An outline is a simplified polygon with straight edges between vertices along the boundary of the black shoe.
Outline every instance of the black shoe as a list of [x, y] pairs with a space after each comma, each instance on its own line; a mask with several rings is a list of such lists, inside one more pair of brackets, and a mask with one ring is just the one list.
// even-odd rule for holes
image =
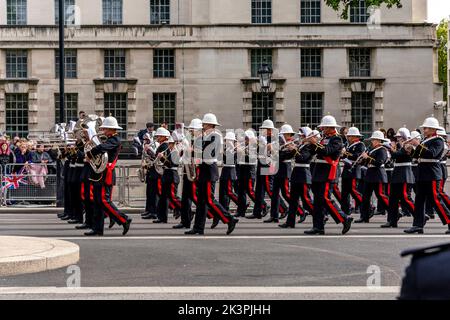
[[211, 229], [215, 229], [218, 225], [220, 221], [219, 219], [213, 219], [213, 221], [211, 225]]
[[157, 219], [157, 216], [154, 214], [150, 214], [142, 216], [142, 219], [147, 220], [153, 220]]
[[283, 213], [282, 213], [279, 218], [281, 220], [285, 219], [287, 216], [287, 212]]
[[71, 220], [71, 217], [67, 215], [64, 216], [60, 219], [64, 221]]
[[380, 226], [382, 228], [398, 228], [398, 225], [396, 224], [392, 224], [389, 222], [387, 222], [387, 223]]
[[204, 235], [204, 231], [197, 231], [193, 229], [190, 230], [185, 232], [184, 234], [187, 235]]
[[271, 217], [271, 218], [268, 219], [263, 222], [265, 223], [279, 223], [279, 219]]
[[429, 214], [426, 214], [427, 217], [429, 217], [429, 219], [435, 219], [435, 214], [433, 213]]
[[58, 216], [56, 217], [61, 218], [63, 217], [67, 214], [63, 213], [60, 213], [56, 215]]
[[111, 219], [109, 224], [108, 228], [111, 229], [114, 227], [115, 223], [115, 221]]
[[237, 219], [232, 219], [228, 224], [228, 229], [226, 234], [229, 235], [234, 231], [236, 224], [240, 221]]
[[92, 230], [83, 234], [86, 236], [103, 236], [103, 232], [100, 232]]
[[128, 232], [130, 228], [132, 221], [132, 219], [130, 219], [124, 224], [123, 225], [123, 230], [122, 235], [125, 236]]
[[325, 224], [329, 221], [329, 217], [328, 216], [324, 216], [324, 224]]
[[351, 227], [352, 221], [353, 223], [353, 218], [349, 217], [343, 222], [343, 227], [342, 234], [344, 235], [349, 232], [349, 231]]
[[313, 228], [313, 229], [305, 231], [304, 230], [304, 234], [309, 235], [324, 235], [326, 231], [315, 228]]
[[154, 220], [153, 223], [156, 224], [165, 224], [168, 222], [166, 221], [162, 221], [164, 220], [156, 219], [158, 220]]
[[90, 226], [86, 224], [81, 224], [83, 225], [76, 226], [75, 229], [80, 230], [84, 230], [92, 228]]
[[430, 217], [425, 215], [424, 226], [425, 226], [430, 219]]
[[262, 219], [262, 216], [250, 215], [251, 216], [247, 216], [246, 219], [254, 220], [257, 219]]
[[417, 227], [412, 227], [412, 228], [405, 230], [404, 229], [404, 233], [411, 234], [415, 234], [415, 233], [419, 234], [423, 234], [424, 232], [423, 228]]
[[291, 225], [287, 223], [285, 223], [278, 226], [283, 229], [294, 229], [295, 227], [295, 225]]
[[299, 224], [301, 224], [305, 222], [307, 216], [308, 215], [304, 214], [302, 215], [301, 215], [299, 220], [298, 221]]
[[190, 227], [187, 227], [180, 223], [181, 224], [178, 224], [172, 227], [174, 229], [187, 229]]
[[173, 215], [175, 220], [179, 219], [181, 217], [181, 213], [180, 210], [176, 209], [175, 211], [174, 209], [174, 213]]
[[370, 220], [368, 219], [362, 219], [362, 218], [357, 220], [353, 223], [359, 224], [366, 223], [370, 223]]
[[376, 215], [382, 215], [382, 216], [386, 215], [386, 211], [384, 210], [382, 211], [377, 211], [373, 214]]
[[266, 217], [267, 215], [270, 211], [270, 207], [266, 205], [266, 206], [262, 211], [262, 217]]
[[245, 217], [245, 213], [241, 214], [239, 213], [237, 213], [232, 216], [236, 218], [242, 217]]
[[150, 212], [146, 211], [143, 213], [141, 213], [141, 217], [145, 216], [150, 214]]
[[70, 224], [82, 224], [83, 222], [79, 220], [71, 219], [73, 220], [68, 220], [67, 223]]

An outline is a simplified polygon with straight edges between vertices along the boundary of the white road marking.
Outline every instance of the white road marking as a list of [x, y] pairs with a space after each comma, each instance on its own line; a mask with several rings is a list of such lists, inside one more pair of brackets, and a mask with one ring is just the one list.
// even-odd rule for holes
[[0, 295], [29, 294], [234, 294], [327, 294], [354, 294], [358, 293], [365, 294], [395, 294], [399, 293], [400, 288], [396, 286], [388, 287], [371, 287], [345, 286], [311, 287], [272, 287], [267, 287], [84, 287], [78, 288], [56, 287], [0, 287]]
[[264, 235], [251, 235], [249, 236], [121, 236], [113, 237], [115, 236], [93, 237], [47, 237], [50, 238], [56, 238], [62, 240], [87, 240], [91, 241], [106, 240], [189, 240], [206, 240], [210, 239], [231, 240], [240, 240], [283, 239], [435, 239], [450, 240], [450, 236], [442, 235], [329, 235], [321, 236], [283, 235], [266, 236]]

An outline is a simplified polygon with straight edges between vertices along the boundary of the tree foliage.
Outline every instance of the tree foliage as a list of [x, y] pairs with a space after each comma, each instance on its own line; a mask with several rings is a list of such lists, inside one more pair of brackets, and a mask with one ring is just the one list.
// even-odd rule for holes
[[439, 63], [438, 61], [439, 75], [439, 81], [443, 83], [444, 99], [446, 102], [448, 98], [447, 91], [448, 87], [447, 86], [448, 81], [447, 76], [447, 65], [448, 61], [447, 58], [448, 50], [447, 52], [448, 44], [448, 29], [449, 21], [444, 19], [440, 23], [437, 28], [437, 38], [439, 41], [438, 55]]
[[[349, 10], [351, 6], [357, 6], [360, 0], [325, 0], [326, 4], [335, 10], [341, 13], [341, 18], [347, 19], [348, 17]], [[378, 7], [384, 4], [389, 8], [395, 6], [398, 8], [402, 8], [401, 0], [365, 0], [367, 7], [373, 6]]]

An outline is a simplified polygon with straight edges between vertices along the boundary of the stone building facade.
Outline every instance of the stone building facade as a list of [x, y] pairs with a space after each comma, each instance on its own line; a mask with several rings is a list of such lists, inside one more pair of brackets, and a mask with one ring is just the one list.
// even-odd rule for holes
[[[438, 80], [435, 26], [425, 22], [427, 14], [427, 0], [403, 0], [403, 9], [381, 7], [370, 15], [364, 0], [350, 11], [349, 19], [344, 20], [321, 0], [66, 0], [66, 102], [69, 118], [76, 118], [77, 111], [84, 110], [88, 113], [113, 114], [130, 133], [143, 127], [146, 122], [187, 122], [208, 112], [215, 112], [224, 128], [239, 128], [256, 127], [265, 117], [270, 117], [279, 125], [286, 122], [296, 127], [307, 124], [315, 126], [323, 114], [333, 114], [344, 126], [357, 125], [366, 133], [380, 127], [418, 126], [425, 117], [437, 112], [432, 105], [443, 93]], [[57, 115], [58, 93], [57, 63], [58, 55], [57, 0], [0, 0], [0, 128], [11, 134], [25, 134], [31, 131], [48, 130], [54, 123]], [[257, 72], [264, 61], [273, 67], [272, 86], [268, 93], [260, 93]]]

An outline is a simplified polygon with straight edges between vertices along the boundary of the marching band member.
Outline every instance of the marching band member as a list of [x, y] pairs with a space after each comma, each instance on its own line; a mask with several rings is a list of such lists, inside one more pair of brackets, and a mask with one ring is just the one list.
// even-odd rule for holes
[[[82, 176], [84, 168], [84, 161], [85, 157], [84, 150], [84, 143], [79, 138], [76, 142], [76, 147], [74, 151], [75, 153], [73, 157], [75, 162], [71, 163], [72, 167], [71, 184], [70, 200], [72, 207], [73, 213], [73, 219], [68, 221], [69, 224], [83, 224], [83, 203], [82, 199], [81, 188]], [[86, 219], [90, 219], [89, 214]]]
[[382, 202], [385, 207], [389, 207], [389, 199], [385, 192], [385, 185], [387, 182], [387, 176], [384, 165], [388, 159], [388, 150], [384, 147], [383, 142], [387, 142], [389, 140], [384, 138], [384, 134], [380, 131], [375, 131], [369, 139], [371, 143], [371, 150], [367, 152], [362, 153], [361, 158], [367, 167], [366, 176], [365, 174], [364, 182], [363, 201], [361, 207], [361, 218], [354, 222], [357, 223], [369, 223], [370, 219], [373, 215], [371, 211], [371, 198], [374, 192], [379, 202]]
[[113, 185], [115, 184], [115, 174], [114, 169], [117, 162], [121, 146], [120, 138], [118, 136], [117, 130], [122, 130], [114, 117], [107, 117], [100, 128], [108, 139], [95, 147], [86, 154], [87, 158], [91, 159], [106, 152], [108, 155], [108, 163], [104, 172], [100, 173], [100, 177], [93, 173], [94, 186], [93, 188], [95, 204], [93, 230], [84, 234], [87, 236], [102, 236], [104, 228], [104, 216], [106, 211], [110, 218], [123, 227], [122, 236], [128, 233], [132, 220], [115, 206], [111, 199]]
[[388, 218], [387, 223], [381, 226], [383, 228], [398, 228], [399, 212], [399, 204], [409, 212], [414, 212], [414, 203], [408, 191], [413, 184], [415, 183], [414, 176], [412, 169], [412, 159], [411, 155], [412, 151], [412, 145], [408, 144], [411, 137], [410, 131], [404, 127], [398, 130], [397, 141], [393, 148], [391, 155], [394, 162], [394, 168], [391, 179], [389, 199]]
[[343, 227], [342, 234], [346, 234], [350, 230], [353, 219], [345, 214], [335, 203], [331, 198], [332, 190], [337, 178], [337, 168], [343, 148], [343, 142], [336, 129], [340, 127], [336, 122], [335, 118], [331, 116], [325, 116], [318, 128], [322, 128], [324, 137], [320, 143], [320, 145], [317, 136], [310, 139], [312, 146], [312, 153], [317, 156], [312, 174], [312, 189], [314, 196], [314, 200], [313, 205], [314, 209], [313, 220], [313, 229], [304, 232], [305, 234], [314, 235], [321, 235], [325, 233], [324, 228], [324, 208], [329, 212], [337, 224], [342, 223]]
[[[181, 222], [173, 227], [175, 229], [188, 229], [191, 227], [191, 223], [193, 216], [191, 208], [193, 202], [198, 208], [197, 193], [198, 167], [195, 168], [197, 181], [190, 181], [188, 178], [188, 174], [184, 165], [183, 167], [183, 181], [181, 203], [182, 203], [181, 210]], [[202, 123], [201, 119], [193, 119], [187, 128], [189, 131], [188, 140], [184, 140], [185, 147], [182, 155], [183, 159], [182, 163], [186, 165], [195, 165], [195, 154], [194, 147], [197, 139], [201, 140], [202, 132]]]
[[164, 172], [162, 176], [162, 191], [157, 208], [157, 215], [158, 219], [153, 221], [153, 223], [167, 223], [169, 202], [173, 204], [174, 214], [175, 216], [181, 209], [181, 200], [177, 195], [178, 186], [180, 181], [178, 173], [178, 166], [180, 157], [178, 152], [175, 147], [175, 141], [171, 135], [167, 140], [162, 143], [158, 148], [156, 161], [160, 161], [164, 168]]
[[239, 206], [238, 197], [234, 191], [234, 184], [237, 179], [236, 170], [236, 151], [235, 151], [237, 144], [235, 133], [231, 132], [227, 132], [224, 138], [225, 143], [224, 146], [224, 160], [220, 178], [219, 181], [219, 201], [226, 211], [230, 211], [229, 210], [230, 201], [232, 201]]
[[342, 193], [341, 208], [347, 215], [351, 215], [351, 209], [350, 196], [354, 199], [356, 206], [354, 207], [360, 207], [362, 203], [362, 195], [358, 189], [358, 185], [361, 179], [361, 165], [355, 162], [366, 149], [365, 145], [361, 140], [362, 136], [358, 128], [354, 127], [349, 128], [346, 136], [348, 143], [346, 150], [343, 157], [344, 169], [343, 167], [341, 186]]
[[[293, 137], [295, 133], [290, 125], [286, 124], [280, 128], [280, 146], [278, 164], [278, 170], [274, 176], [271, 200], [271, 217], [263, 222], [266, 223], [279, 223], [279, 207], [281, 202], [284, 202], [280, 195], [280, 190], [284, 199], [288, 202], [290, 201], [289, 182], [292, 170], [290, 156], [291, 151], [286, 147], [290, 144], [294, 144], [294, 140]], [[305, 214], [297, 203], [296, 211], [301, 217]], [[282, 215], [286, 216], [287, 212]]]
[[449, 150], [446, 131], [443, 128], [437, 131], [437, 133], [439, 136], [443, 138], [445, 142], [444, 147], [444, 152], [440, 162], [441, 167], [443, 176], [442, 180], [440, 181], [439, 192], [448, 210], [449, 209], [450, 211], [450, 199], [448, 195], [446, 194], [445, 190], [445, 186], [448, 176], [447, 165], [447, 161]]
[[184, 233], [188, 235], [200, 235], [204, 234], [207, 210], [209, 208], [216, 218], [219, 218], [223, 223], [228, 225], [227, 235], [231, 234], [234, 230], [236, 225], [239, 220], [230, 215], [220, 204], [214, 197], [215, 184], [219, 177], [217, 163], [222, 149], [222, 136], [217, 132], [215, 128], [220, 125], [217, 121], [215, 114], [205, 114], [202, 121], [204, 134], [202, 144], [202, 161], [199, 167], [198, 200], [198, 207], [195, 217], [194, 228]]
[[[296, 214], [298, 213], [299, 201], [300, 197], [302, 200], [302, 207], [305, 208], [311, 213], [313, 212], [313, 205], [310, 197], [309, 190], [311, 183], [310, 163], [312, 159], [311, 148], [309, 141], [310, 138], [319, 134], [318, 131], [313, 132], [309, 127], [304, 127], [300, 129], [301, 131], [301, 135], [303, 138], [302, 144], [297, 148], [294, 144], [289, 145], [288, 149], [295, 160], [295, 163], [293, 171], [291, 175], [290, 196], [288, 215], [286, 223], [279, 225], [280, 228], [295, 228], [295, 224]], [[306, 218], [306, 214], [303, 209], [299, 223], [303, 223]]]
[[[445, 141], [436, 134], [440, 128], [438, 120], [432, 117], [426, 119], [421, 127], [424, 132], [425, 139], [421, 144], [416, 140], [412, 140], [411, 143], [416, 148], [412, 155], [413, 157], [418, 159], [418, 174], [416, 182], [416, 192], [414, 216], [413, 226], [403, 232], [410, 234], [423, 234], [426, 221], [425, 214], [425, 204], [427, 199], [431, 199], [434, 207], [444, 225], [450, 226], [450, 218], [449, 213], [439, 193], [439, 184], [443, 177], [440, 162], [445, 150]], [[450, 235], [450, 227], [446, 233]]]
[[[144, 215], [142, 215], [142, 219], [147, 220], [153, 220], [157, 219], [157, 208], [160, 197], [162, 193], [162, 176], [158, 173], [153, 165], [148, 169], [146, 179], [146, 207]], [[154, 138], [157, 141], [152, 145], [148, 143], [145, 145], [144, 152], [151, 153], [153, 158], [157, 156], [158, 152], [160, 152], [160, 148], [161, 144], [169, 138], [170, 133], [167, 129], [163, 128], [158, 128], [154, 134]]]
[[[267, 194], [272, 197], [273, 176], [270, 171], [271, 166], [269, 154], [271, 151], [272, 141], [272, 137], [275, 127], [272, 120], [268, 119], [263, 121], [263, 122], [259, 129], [260, 130], [259, 143], [259, 149], [264, 148], [265, 153], [261, 155], [259, 153], [256, 171], [255, 198], [254, 206], [252, 215], [248, 216], [247, 219], [261, 219], [268, 214], [268, 206], [265, 200], [265, 195]], [[282, 207], [279, 212], [283, 213], [287, 210], [284, 202], [281, 202]]]
[[237, 155], [237, 163], [239, 167], [238, 186], [238, 205], [237, 212], [233, 217], [245, 217], [247, 209], [249, 205], [247, 202], [247, 194], [253, 202], [256, 202], [256, 197], [254, 189], [254, 184], [256, 176], [256, 167], [257, 163], [256, 154], [256, 138], [255, 134], [251, 129], [244, 132], [244, 143], [238, 143], [236, 151]]

